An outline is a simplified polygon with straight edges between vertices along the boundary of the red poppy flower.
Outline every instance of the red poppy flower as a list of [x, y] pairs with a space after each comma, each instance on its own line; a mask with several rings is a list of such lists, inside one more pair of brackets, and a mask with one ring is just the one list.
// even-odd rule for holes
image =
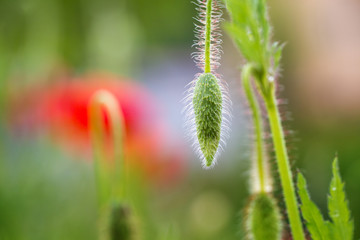
[[159, 109], [159, 105], [149, 93], [142, 87], [134, 82], [105, 75], [89, 75], [81, 78], [58, 82], [50, 85], [31, 90], [17, 98], [12, 107], [11, 121], [15, 126], [33, 130], [39, 130], [43, 129], [51, 133], [54, 140], [69, 150], [90, 155], [91, 147], [87, 107], [91, 97], [98, 90], [106, 90], [112, 93], [118, 101], [124, 118], [126, 131], [125, 136], [125, 154], [131, 166], [138, 167], [148, 178], [166, 182], [177, 179], [181, 174], [183, 169], [184, 157], [181, 150], [181, 146], [172, 139], [169, 129]]

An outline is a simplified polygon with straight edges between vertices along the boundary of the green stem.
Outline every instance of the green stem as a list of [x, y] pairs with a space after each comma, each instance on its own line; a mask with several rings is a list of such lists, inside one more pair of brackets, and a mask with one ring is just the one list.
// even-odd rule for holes
[[[99, 203], [100, 207], [105, 206], [111, 202], [109, 201], [119, 201], [125, 197], [126, 193], [126, 172], [125, 165], [123, 161], [123, 147], [124, 123], [123, 117], [120, 111], [118, 102], [112, 94], [104, 90], [100, 90], [94, 94], [89, 103], [89, 118], [91, 134], [93, 144], [95, 163], [95, 171], [98, 190]], [[113, 141], [113, 158], [108, 156], [105, 136], [106, 130], [104, 124], [103, 112], [108, 116], [110, 133]]]
[[252, 111], [252, 115], [256, 139], [256, 153], [257, 157], [256, 162], [258, 180], [259, 184], [260, 192], [266, 192], [266, 165], [264, 156], [263, 133], [263, 126], [260, 108], [256, 97], [251, 84], [251, 79], [250, 79], [254, 69], [250, 63], [244, 66], [242, 73], [242, 80], [243, 86], [249, 105], [249, 106]]
[[205, 35], [205, 57], [204, 62], [205, 64], [204, 69], [205, 73], [210, 73], [211, 71], [211, 62], [210, 57], [211, 55], [210, 51], [211, 47], [211, 20], [212, 4], [212, 0], [208, 0], [207, 2], [206, 11], [206, 16]]
[[270, 124], [271, 130], [277, 161], [284, 196], [292, 234], [294, 240], [303, 240], [305, 239], [301, 220], [296, 197], [295, 190], [293, 182], [292, 173], [290, 168], [287, 150], [284, 138], [284, 134], [279, 113], [279, 110], [276, 101], [274, 86], [272, 84], [272, 88], [268, 97], [265, 97], [266, 106]]

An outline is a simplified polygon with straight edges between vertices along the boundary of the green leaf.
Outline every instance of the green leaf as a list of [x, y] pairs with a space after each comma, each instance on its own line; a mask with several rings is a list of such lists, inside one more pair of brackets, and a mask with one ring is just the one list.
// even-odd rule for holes
[[282, 55], [282, 51], [284, 47], [284, 44], [279, 44], [278, 42], [274, 42], [272, 46], [272, 51], [274, 54], [274, 68], [275, 70], [278, 69], [279, 65]]
[[307, 184], [305, 179], [301, 173], [299, 173], [297, 182], [298, 190], [299, 195], [301, 200], [301, 209], [303, 217], [306, 221], [306, 225], [310, 233], [313, 240], [327, 240], [331, 239], [330, 236], [330, 229], [331, 223], [324, 220], [322, 215], [320, 211], [316, 205], [312, 201], [307, 190]]
[[323, 217], [316, 205], [312, 202], [308, 193], [305, 179], [302, 174], [298, 174], [298, 190], [301, 201], [301, 210], [308, 229], [311, 235], [314, 240], [350, 240], [353, 238], [354, 224], [349, 211], [348, 204], [344, 191], [344, 184], [342, 181], [339, 172], [337, 157], [333, 163], [333, 177], [330, 184], [330, 193], [328, 200], [329, 215], [331, 218], [332, 222], [324, 221]]
[[249, 0], [244, 0], [240, 1], [236, 0], [226, 0], [226, 6], [232, 18], [230, 32], [235, 42], [242, 52], [247, 60], [258, 65], [266, 67], [268, 65], [269, 57], [267, 54], [269, 51], [270, 42], [269, 41], [270, 31], [271, 27], [267, 18], [267, 13], [266, 4], [263, 0], [259, 1]]
[[273, 82], [269, 81], [269, 76], [273, 76], [277, 73], [282, 51], [282, 46], [272, 44], [271, 35], [272, 30], [268, 16], [268, 12], [266, 0], [225, 0], [227, 10], [232, 20], [227, 25], [227, 29], [234, 42], [241, 52], [243, 56], [248, 62], [254, 66], [256, 66], [258, 75], [255, 78], [263, 92], [263, 94], [267, 94], [266, 91]]
[[352, 240], [353, 236], [354, 225], [351, 219], [350, 211], [348, 207], [348, 202], [345, 195], [344, 188], [344, 184], [341, 179], [339, 172], [338, 161], [336, 157], [333, 163], [333, 177], [331, 181], [330, 188], [330, 195], [328, 198], [328, 202], [329, 214], [333, 222], [333, 233], [334, 239], [339, 240]]

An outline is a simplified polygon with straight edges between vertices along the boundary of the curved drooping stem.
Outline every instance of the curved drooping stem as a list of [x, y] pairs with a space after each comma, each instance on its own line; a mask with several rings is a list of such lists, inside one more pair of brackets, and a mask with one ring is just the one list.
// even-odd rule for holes
[[[125, 165], [123, 161], [123, 153], [124, 123], [123, 116], [120, 110], [119, 104], [115, 97], [109, 92], [104, 90], [96, 91], [90, 100], [88, 109], [89, 115], [90, 132], [93, 145], [95, 162], [95, 170], [99, 201], [99, 205], [102, 206], [107, 204], [111, 201], [118, 201], [124, 198], [126, 194], [126, 176]], [[105, 120], [104, 113], [107, 118], [113, 146], [112, 149], [113, 156], [111, 158], [107, 153]]]
[[[274, 82], [270, 82], [268, 91], [266, 93], [262, 92], [263, 99], [264, 99], [270, 125], [277, 162], [281, 182], [291, 229], [294, 240], [304, 240], [305, 238], [297, 202], [288, 156], [283, 129], [276, 100]], [[263, 131], [262, 127], [261, 112], [254, 92], [251, 83], [250, 78], [255, 69], [251, 64], [247, 64], [243, 69], [242, 74], [242, 79], [245, 92], [249, 102], [249, 105], [252, 111], [256, 136], [257, 162], [257, 169], [261, 191], [264, 191], [266, 187], [266, 177], [267, 171], [263, 154], [264, 148], [262, 136]]]
[[263, 124], [262, 119], [261, 112], [258, 101], [253, 90], [251, 82], [251, 77], [253, 73], [253, 67], [250, 63], [244, 66], [242, 73], [242, 83], [245, 94], [247, 98], [250, 109], [251, 109], [255, 135], [256, 162], [255, 167], [256, 165], [256, 177], [257, 175], [256, 181], [260, 186], [252, 186], [255, 188], [259, 188], [255, 191], [265, 192], [267, 187], [272, 183], [267, 182], [267, 169], [265, 161], [264, 151], [263, 132]]

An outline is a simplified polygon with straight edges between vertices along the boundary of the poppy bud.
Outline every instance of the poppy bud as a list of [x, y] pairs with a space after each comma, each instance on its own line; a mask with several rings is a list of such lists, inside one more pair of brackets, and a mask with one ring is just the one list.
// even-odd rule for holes
[[267, 193], [258, 193], [251, 201], [249, 207], [247, 211], [246, 226], [246, 230], [248, 235], [248, 239], [255, 240], [281, 240], [281, 231], [282, 227], [280, 213], [275, 201], [272, 196]]
[[221, 133], [222, 113], [222, 93], [219, 85], [219, 81], [213, 74], [209, 73], [204, 73], [198, 77], [194, 90], [193, 104], [195, 117], [195, 121], [197, 133], [197, 137], [199, 142], [200, 148], [205, 160], [204, 164], [207, 168], [211, 166], [218, 151], [220, 140]]

